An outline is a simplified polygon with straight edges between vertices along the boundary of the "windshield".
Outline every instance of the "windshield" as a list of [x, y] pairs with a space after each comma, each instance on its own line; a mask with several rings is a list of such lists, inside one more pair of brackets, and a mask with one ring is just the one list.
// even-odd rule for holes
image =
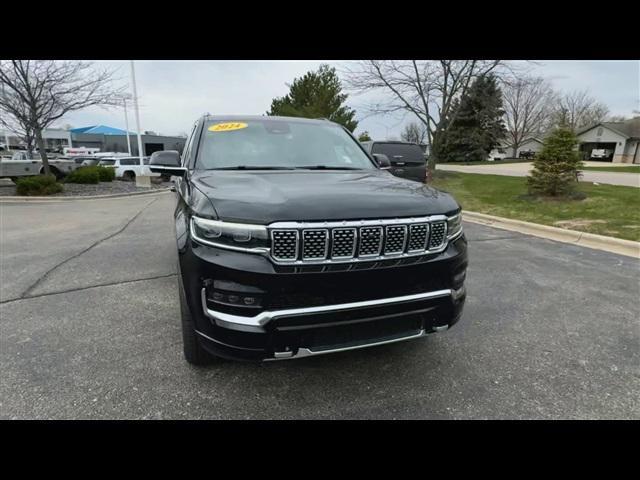
[[293, 120], [289, 121], [275, 120], [265, 117], [265, 119], [236, 122], [215, 121], [206, 125], [196, 165], [196, 169], [347, 169], [375, 169], [374, 165], [356, 142], [340, 127], [332, 123], [320, 124]]

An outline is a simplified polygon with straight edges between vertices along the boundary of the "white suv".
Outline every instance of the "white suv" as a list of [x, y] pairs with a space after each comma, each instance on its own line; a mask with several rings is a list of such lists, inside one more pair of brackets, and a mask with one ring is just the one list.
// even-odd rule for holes
[[134, 181], [137, 175], [155, 176], [159, 176], [159, 174], [153, 173], [149, 170], [148, 165], [150, 157], [143, 157], [144, 166], [140, 166], [139, 161], [139, 157], [108, 157], [106, 158], [101, 158], [98, 165], [102, 166], [115, 168], [115, 174], [116, 178], [122, 178], [126, 180]]

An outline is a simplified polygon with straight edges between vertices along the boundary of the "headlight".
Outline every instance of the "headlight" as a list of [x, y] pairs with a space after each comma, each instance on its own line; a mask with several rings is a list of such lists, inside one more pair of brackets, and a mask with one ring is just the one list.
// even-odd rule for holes
[[191, 220], [191, 233], [194, 239], [204, 244], [232, 250], [243, 251], [254, 253], [265, 253], [269, 251], [269, 238], [266, 226], [246, 224], [232, 223], [206, 219], [193, 216]]
[[447, 218], [447, 237], [449, 240], [460, 235], [462, 231], [462, 216], [460, 212], [454, 216]]

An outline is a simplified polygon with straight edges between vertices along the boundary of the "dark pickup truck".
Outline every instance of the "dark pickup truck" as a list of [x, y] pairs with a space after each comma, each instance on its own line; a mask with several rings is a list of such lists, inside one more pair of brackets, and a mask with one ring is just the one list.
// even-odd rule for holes
[[361, 143], [370, 155], [382, 154], [389, 158], [390, 164], [389, 172], [399, 177], [424, 183], [426, 181], [427, 167], [427, 161], [421, 147], [415, 143], [399, 141], [365, 141]]
[[181, 158], [176, 151], [154, 152], [149, 164], [152, 171], [174, 176], [176, 193], [175, 224], [178, 258], [178, 284], [185, 358], [192, 364], [205, 364], [217, 357], [250, 360], [271, 360], [297, 358], [414, 339], [449, 328], [460, 319], [465, 298], [464, 284], [467, 265], [467, 243], [462, 228], [460, 207], [451, 196], [425, 185], [395, 177], [387, 169], [390, 161], [384, 155], [368, 153], [346, 129], [330, 121], [282, 117], [244, 116], [204, 116], [194, 124]]

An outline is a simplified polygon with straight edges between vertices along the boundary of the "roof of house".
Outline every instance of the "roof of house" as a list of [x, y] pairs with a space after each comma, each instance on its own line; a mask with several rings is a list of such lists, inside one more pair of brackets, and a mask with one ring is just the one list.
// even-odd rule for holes
[[[128, 133], [124, 130], [104, 125], [94, 125], [92, 126], [74, 128], [70, 130], [73, 133], [90, 134], [113, 135], [125, 135]], [[130, 135], [136, 135], [135, 132], [129, 132]]]
[[640, 138], [640, 117], [634, 117], [634, 118], [620, 122], [601, 122], [581, 130], [577, 134], [579, 135], [599, 126], [607, 128], [627, 138]]

